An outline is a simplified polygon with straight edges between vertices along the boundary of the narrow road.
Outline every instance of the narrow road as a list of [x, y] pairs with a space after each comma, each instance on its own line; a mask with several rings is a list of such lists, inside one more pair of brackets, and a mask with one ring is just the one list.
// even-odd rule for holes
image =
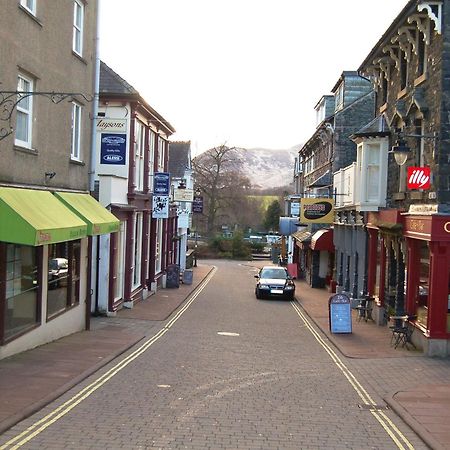
[[146, 341], [35, 415], [10, 430], [0, 438], [0, 448], [53, 449], [249, 449], [427, 449], [420, 440], [392, 411], [386, 410], [383, 402], [365, 381], [329, 346], [295, 302], [266, 300], [256, 300], [254, 293], [254, 276], [256, 269], [252, 264], [222, 261], [198, 293], [167, 321], [156, 326], [152, 321], [152, 333]]

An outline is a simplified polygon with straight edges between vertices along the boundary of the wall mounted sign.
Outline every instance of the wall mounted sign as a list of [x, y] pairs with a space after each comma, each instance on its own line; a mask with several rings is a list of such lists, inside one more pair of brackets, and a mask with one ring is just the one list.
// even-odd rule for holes
[[194, 198], [194, 193], [193, 189], [183, 188], [185, 189], [175, 188], [174, 191], [174, 201], [181, 202], [193, 202]]
[[298, 217], [300, 214], [300, 202], [291, 202], [290, 207], [290, 213], [292, 217]]
[[154, 193], [158, 195], [161, 195], [168, 196], [170, 192], [170, 175], [169, 173], [161, 172], [156, 172], [154, 175]]
[[192, 209], [193, 213], [203, 213], [203, 196], [195, 196], [193, 200]]
[[329, 319], [330, 331], [337, 334], [340, 333], [352, 333], [351, 306], [350, 300], [348, 296], [344, 294], [337, 294], [329, 298]]
[[333, 223], [334, 219], [334, 203], [333, 199], [327, 198], [302, 198], [301, 200], [300, 223]]
[[429, 189], [430, 187], [431, 171], [429, 167], [408, 167], [407, 178], [407, 189]]
[[96, 118], [96, 127], [97, 131], [102, 133], [106, 132], [119, 133], [127, 133], [127, 119], [122, 119], [100, 118]]
[[164, 219], [169, 217], [169, 197], [167, 196], [162, 196], [154, 195], [153, 197], [152, 208], [152, 218], [159, 219]]
[[127, 135], [120, 133], [101, 133], [101, 143], [100, 160], [100, 164], [119, 165], [126, 165], [126, 151]]

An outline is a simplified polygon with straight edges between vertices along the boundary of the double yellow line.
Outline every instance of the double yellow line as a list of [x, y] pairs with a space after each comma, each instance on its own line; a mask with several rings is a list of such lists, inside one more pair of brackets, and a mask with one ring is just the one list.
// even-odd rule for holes
[[214, 266], [205, 279], [198, 285], [193, 293], [183, 306], [165, 326], [157, 333], [146, 341], [137, 349], [114, 366], [105, 373], [57, 408], [16, 436], [0, 446], [0, 450], [19, 448], [31, 440], [60, 419], [67, 414], [84, 400], [90, 396], [117, 374], [146, 351], [150, 347], [168, 332], [169, 330], [183, 314], [195, 300], [217, 271], [217, 267]]
[[345, 365], [336, 353], [311, 324], [310, 322], [296, 302], [291, 302], [291, 304], [304, 323], [305, 325], [315, 338], [328, 354], [339, 369], [347, 379], [358, 395], [371, 413], [378, 421], [400, 450], [414, 450], [414, 447], [384, 412], [378, 410], [376, 404], [370, 395], [352, 373]]

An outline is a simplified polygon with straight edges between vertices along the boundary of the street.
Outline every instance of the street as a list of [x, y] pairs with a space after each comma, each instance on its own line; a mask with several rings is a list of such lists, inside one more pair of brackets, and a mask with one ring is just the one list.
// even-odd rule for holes
[[131, 350], [43, 409], [0, 436], [0, 448], [49, 449], [269, 449], [423, 449], [428, 448], [415, 434], [382, 400], [383, 384], [375, 375], [381, 369], [384, 378], [391, 379], [402, 370], [402, 378], [408, 378], [408, 366], [413, 368], [416, 358], [383, 360], [344, 358], [329, 344], [296, 302], [267, 300], [256, 300], [254, 293], [254, 275], [260, 262], [214, 261], [215, 268], [205, 280], [203, 287], [165, 322], [147, 322], [147, 337]]

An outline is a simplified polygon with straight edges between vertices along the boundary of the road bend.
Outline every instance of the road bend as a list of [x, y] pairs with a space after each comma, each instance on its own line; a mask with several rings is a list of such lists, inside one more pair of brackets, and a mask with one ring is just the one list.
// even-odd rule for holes
[[358, 365], [339, 354], [312, 323], [297, 302], [266, 300], [256, 300], [254, 293], [256, 266], [263, 263], [214, 261], [215, 269], [197, 292], [165, 322], [148, 324], [152, 331], [147, 339], [42, 410], [0, 436], [0, 449], [151, 449], [284, 449], [426, 449], [425, 445], [386, 405], [367, 379], [367, 365], [360, 371]]

